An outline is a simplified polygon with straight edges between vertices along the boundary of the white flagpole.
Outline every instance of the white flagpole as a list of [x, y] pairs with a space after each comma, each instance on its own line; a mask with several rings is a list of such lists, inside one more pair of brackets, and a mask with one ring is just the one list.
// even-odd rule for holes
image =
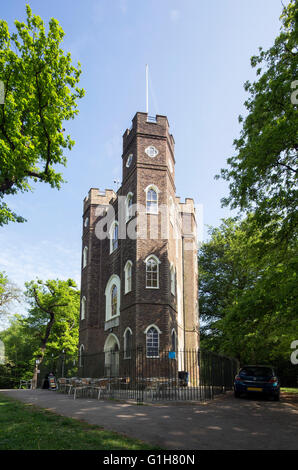
[[148, 64], [146, 64], [146, 112], [148, 116]]

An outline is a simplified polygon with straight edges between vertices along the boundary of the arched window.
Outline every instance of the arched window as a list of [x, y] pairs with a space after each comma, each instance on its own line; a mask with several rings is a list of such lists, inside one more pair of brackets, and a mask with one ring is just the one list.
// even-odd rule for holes
[[121, 284], [119, 276], [115, 275], [112, 275], [109, 280], [106, 287], [105, 291], [106, 301], [106, 321], [110, 320], [116, 316], [120, 315], [120, 300]]
[[146, 356], [150, 358], [157, 357], [159, 357], [159, 336], [161, 332], [155, 325], [151, 325], [145, 330], [146, 338]]
[[133, 156], [133, 154], [129, 154], [126, 161], [126, 167], [129, 168], [132, 162]]
[[83, 367], [84, 363], [84, 351], [85, 349], [83, 344], [82, 343], [79, 349], [79, 367]]
[[116, 221], [114, 221], [111, 226], [110, 231], [110, 254], [118, 248], [118, 222]]
[[174, 329], [173, 328], [171, 335], [171, 350], [176, 352], [177, 348], [177, 342], [176, 333]]
[[170, 274], [171, 288], [171, 292], [175, 297], [176, 293], [176, 274], [174, 266], [172, 265], [170, 269]]
[[105, 342], [104, 348], [105, 358], [105, 372], [106, 376], [110, 377], [114, 377], [118, 376], [119, 372], [119, 356], [120, 344], [118, 339], [116, 335], [111, 332]]
[[83, 267], [84, 269], [87, 265], [88, 257], [88, 248], [86, 245], [83, 250]]
[[81, 302], [81, 320], [84, 320], [86, 315], [86, 300], [85, 296], [83, 296]]
[[124, 271], [125, 273], [125, 294], [131, 291], [132, 289], [132, 262], [129, 260], [128, 260], [125, 265]]
[[146, 265], [146, 288], [159, 288], [159, 266], [160, 262], [158, 258], [154, 255], [150, 255], [145, 261]]
[[116, 315], [117, 315], [117, 304], [118, 300], [117, 291], [117, 286], [115, 285], [113, 285], [111, 292], [111, 315], [112, 317]]
[[128, 327], [127, 327], [124, 333], [124, 359], [128, 359], [131, 358], [132, 342], [132, 330]]
[[150, 185], [145, 189], [146, 195], [146, 212], [150, 214], [158, 214], [158, 195], [159, 191], [157, 187], [154, 185]]
[[133, 195], [131, 192], [127, 195], [126, 202], [126, 221], [130, 220], [133, 216]]

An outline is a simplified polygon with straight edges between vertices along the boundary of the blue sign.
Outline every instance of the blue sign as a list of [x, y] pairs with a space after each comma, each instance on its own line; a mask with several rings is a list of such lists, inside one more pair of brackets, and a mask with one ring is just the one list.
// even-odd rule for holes
[[176, 358], [176, 354], [175, 351], [170, 351], [168, 357], [171, 359], [175, 359]]

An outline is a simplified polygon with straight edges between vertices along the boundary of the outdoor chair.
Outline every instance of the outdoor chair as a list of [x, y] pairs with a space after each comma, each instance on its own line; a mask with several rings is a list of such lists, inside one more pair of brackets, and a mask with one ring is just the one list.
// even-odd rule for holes
[[92, 391], [95, 391], [97, 394], [97, 399], [99, 400], [102, 394], [103, 394], [109, 389], [110, 383], [109, 379], [103, 378], [101, 379], [96, 379], [94, 380], [92, 385], [91, 386]]
[[62, 392], [65, 392], [66, 391], [67, 379], [65, 378], [59, 378], [58, 381], [58, 390]]
[[146, 378], [141, 382], [143, 382], [142, 385], [145, 390], [149, 392], [151, 399], [152, 400], [158, 397], [159, 385], [158, 379], [156, 378]]
[[74, 399], [76, 399], [80, 394], [83, 395], [84, 393], [89, 391], [91, 387], [91, 379], [89, 378], [83, 378], [79, 380], [74, 384]]
[[68, 395], [69, 395], [74, 391], [74, 387], [80, 383], [80, 379], [76, 377], [73, 377], [69, 379], [69, 381], [66, 386], [66, 389], [68, 389]]
[[20, 380], [19, 389], [20, 389], [24, 386], [25, 386], [27, 390], [28, 388], [31, 389], [32, 387], [32, 379], [28, 380]]

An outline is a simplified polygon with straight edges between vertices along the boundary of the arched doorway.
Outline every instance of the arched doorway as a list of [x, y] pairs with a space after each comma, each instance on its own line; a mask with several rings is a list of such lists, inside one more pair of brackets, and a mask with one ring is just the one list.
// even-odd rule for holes
[[105, 356], [105, 375], [109, 377], [117, 377], [119, 374], [119, 356], [120, 344], [118, 338], [112, 333], [107, 337], [104, 348]]

